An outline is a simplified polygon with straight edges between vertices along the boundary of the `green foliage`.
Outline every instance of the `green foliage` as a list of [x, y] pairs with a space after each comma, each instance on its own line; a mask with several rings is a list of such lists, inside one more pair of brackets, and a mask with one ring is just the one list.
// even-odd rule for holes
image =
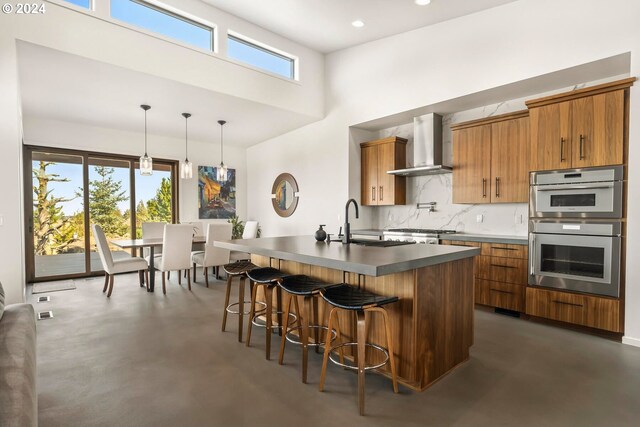
[[237, 215], [233, 215], [230, 219], [229, 217], [228, 223], [232, 224], [232, 239], [238, 239], [242, 238], [242, 235], [244, 231], [244, 222], [240, 220], [238, 216]]
[[95, 172], [99, 175], [98, 179], [90, 181], [89, 186], [89, 210], [92, 222], [101, 226], [108, 237], [125, 237], [128, 233], [130, 225], [120, 212], [117, 204], [128, 199], [122, 187], [122, 182], [113, 180], [114, 168], [102, 166], [94, 166]]
[[[155, 198], [148, 201], [147, 203], [148, 217], [148, 221], [161, 222], [165, 222], [170, 223], [172, 219], [172, 208], [171, 204], [172, 192], [170, 180], [167, 178], [162, 178], [160, 187], [157, 191]], [[140, 205], [136, 208], [139, 209]]]

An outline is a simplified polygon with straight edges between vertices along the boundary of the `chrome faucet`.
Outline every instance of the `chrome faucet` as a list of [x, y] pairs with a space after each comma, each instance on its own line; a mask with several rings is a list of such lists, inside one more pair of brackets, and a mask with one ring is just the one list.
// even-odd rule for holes
[[343, 226], [343, 231], [342, 244], [348, 244], [351, 242], [350, 231], [350, 225], [348, 216], [349, 212], [349, 207], [352, 202], [355, 208], [356, 219], [359, 218], [359, 210], [358, 205], [355, 199], [351, 198], [347, 202], [345, 206], [345, 222]]

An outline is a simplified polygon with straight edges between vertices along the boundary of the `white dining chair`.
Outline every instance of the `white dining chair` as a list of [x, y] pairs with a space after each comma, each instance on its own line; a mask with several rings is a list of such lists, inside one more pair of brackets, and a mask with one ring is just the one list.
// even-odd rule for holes
[[[147, 261], [142, 258], [136, 257], [126, 258], [119, 260], [114, 260], [105, 235], [101, 227], [97, 224], [93, 224], [92, 229], [95, 242], [105, 273], [105, 283], [102, 292], [106, 292], [108, 287], [107, 297], [111, 296], [113, 289], [114, 275], [120, 273], [131, 272], [138, 271], [142, 279], [143, 271], [146, 276], [146, 283], [149, 284], [148, 275], [149, 271]], [[144, 286], [141, 279], [140, 287]]]
[[[252, 239], [257, 237], [258, 229], [258, 221], [246, 221], [245, 226], [242, 237], [242, 239]], [[246, 252], [238, 251], [231, 251], [230, 256], [230, 261], [233, 262], [243, 260], [248, 260], [251, 258], [251, 254]]]
[[168, 224], [164, 226], [163, 243], [163, 250], [162, 255], [157, 265], [157, 269], [162, 272], [162, 279], [163, 293], [166, 294], [166, 273], [170, 271], [178, 271], [178, 279], [180, 285], [181, 279], [180, 270], [187, 270], [188, 289], [191, 290], [191, 276], [190, 272], [191, 262], [191, 251], [193, 236], [193, 230], [190, 224]]
[[[142, 239], [158, 238], [162, 238], [163, 237], [165, 222], [142, 222]], [[155, 256], [159, 258], [162, 252], [162, 247], [156, 247], [154, 251]], [[145, 258], [149, 256], [149, 248], [143, 248], [143, 253]]]
[[194, 222], [181, 222], [181, 224], [190, 225], [192, 226], [193, 234], [195, 236], [204, 236], [205, 234], [205, 230], [203, 224], [204, 223], [200, 221], [196, 221]]
[[193, 271], [194, 283], [196, 280], [196, 266], [202, 266], [205, 279], [206, 285], [209, 288], [208, 273], [208, 267], [216, 267], [216, 278], [218, 271], [218, 267], [228, 264], [230, 261], [230, 250], [213, 246], [215, 241], [226, 240], [230, 240], [232, 235], [232, 225], [228, 223], [210, 223], [207, 227], [206, 242], [203, 251], [192, 252], [191, 259], [193, 266]]

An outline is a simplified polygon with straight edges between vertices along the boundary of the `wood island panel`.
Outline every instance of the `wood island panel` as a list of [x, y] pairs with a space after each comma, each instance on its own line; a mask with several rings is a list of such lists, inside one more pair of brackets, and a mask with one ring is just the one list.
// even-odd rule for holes
[[[469, 349], [473, 342], [473, 261], [472, 257], [460, 260], [378, 277], [368, 276], [291, 261], [279, 260], [253, 255], [251, 260], [258, 265], [279, 267], [283, 272], [291, 274], [305, 274], [329, 283], [346, 283], [383, 295], [393, 295], [399, 297], [399, 301], [385, 306], [389, 316], [394, 344], [399, 382], [415, 390], [424, 390], [458, 365], [469, 359]], [[383, 322], [380, 314], [367, 315], [367, 341], [386, 348]], [[344, 310], [338, 314], [343, 341], [355, 341], [355, 314]], [[318, 303], [320, 323], [326, 325], [330, 308], [321, 297]], [[367, 348], [367, 363], [379, 361], [378, 354]], [[386, 365], [378, 371], [390, 377], [390, 368]], [[350, 349], [346, 349], [345, 356], [352, 360]], [[285, 352], [285, 364], [288, 357]]]

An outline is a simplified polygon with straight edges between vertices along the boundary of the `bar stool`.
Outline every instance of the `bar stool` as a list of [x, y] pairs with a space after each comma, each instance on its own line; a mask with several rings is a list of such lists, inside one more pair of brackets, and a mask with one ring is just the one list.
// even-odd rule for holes
[[[252, 302], [244, 300], [245, 281], [247, 278], [247, 272], [259, 268], [254, 264], [247, 260], [226, 264], [223, 267], [227, 275], [227, 284], [222, 325], [222, 331], [224, 332], [226, 327], [227, 315], [232, 314], [238, 315], [238, 341], [242, 343], [243, 327], [243, 316], [251, 313], [244, 311], [244, 304]], [[239, 277], [239, 283], [238, 302], [229, 304], [232, 281], [233, 277]], [[261, 302], [256, 303], [266, 308], [266, 304]], [[250, 293], [253, 289], [253, 284], [250, 280]], [[237, 310], [232, 308], [237, 306]]]
[[[357, 319], [357, 335], [356, 342], [341, 343], [332, 347], [330, 343], [330, 337], [328, 333], [326, 341], [319, 387], [319, 391], [323, 391], [327, 365], [329, 359], [334, 363], [347, 369], [358, 370], [358, 399], [360, 415], [364, 415], [364, 401], [365, 371], [379, 368], [389, 362], [391, 370], [394, 393], [398, 392], [397, 380], [392, 337], [387, 311], [381, 306], [398, 301], [397, 297], [381, 296], [346, 284], [342, 284], [337, 286], [324, 289], [321, 292], [322, 298], [334, 307], [330, 312], [327, 326], [330, 330], [333, 326], [333, 317], [338, 323], [337, 310], [341, 309], [355, 312]], [[381, 312], [384, 320], [387, 349], [371, 343], [366, 343], [366, 313]], [[346, 365], [343, 361], [339, 362], [330, 357], [331, 352], [345, 346], [357, 346], [357, 366]], [[385, 360], [381, 363], [370, 366], [365, 366], [365, 350], [366, 346], [382, 352], [385, 356]]]
[[[281, 296], [280, 288], [276, 286], [280, 280], [286, 275], [276, 268], [266, 267], [253, 269], [247, 272], [247, 276], [254, 284], [252, 291], [250, 317], [248, 328], [246, 346], [249, 347], [251, 338], [252, 329], [252, 325], [266, 328], [266, 359], [270, 361], [271, 345], [271, 336], [273, 329], [278, 329], [282, 334], [282, 325]], [[257, 300], [257, 292], [259, 287], [262, 287], [265, 298], [265, 308], [256, 312], [255, 307]], [[276, 313], [278, 322], [278, 326], [273, 328], [273, 290], [275, 287], [277, 294], [277, 300]], [[266, 320], [264, 325], [257, 322], [257, 318], [264, 315]]]
[[[338, 285], [327, 283], [317, 280], [305, 275], [291, 275], [283, 278], [278, 284], [281, 289], [287, 294], [288, 298], [285, 304], [283, 319], [283, 331], [280, 348], [279, 359], [279, 364], [283, 365], [283, 360], [286, 341], [289, 341], [294, 344], [302, 345], [303, 351], [302, 383], [307, 383], [308, 347], [310, 346], [315, 347], [315, 351], [318, 352], [319, 346], [324, 344], [319, 337], [320, 330], [326, 330], [329, 335], [329, 329], [319, 324], [318, 319], [318, 298], [321, 290]], [[295, 322], [296, 326], [290, 327], [289, 320], [292, 299], [294, 301], [297, 319]], [[295, 340], [289, 336], [289, 333], [297, 329], [300, 333], [300, 340]], [[304, 297], [303, 310], [301, 314], [298, 304], [298, 296]], [[309, 344], [309, 334], [310, 330], [314, 330], [314, 342]], [[331, 341], [336, 338], [339, 333], [339, 331], [331, 331]], [[311, 316], [313, 316], [313, 323], [310, 323]]]

